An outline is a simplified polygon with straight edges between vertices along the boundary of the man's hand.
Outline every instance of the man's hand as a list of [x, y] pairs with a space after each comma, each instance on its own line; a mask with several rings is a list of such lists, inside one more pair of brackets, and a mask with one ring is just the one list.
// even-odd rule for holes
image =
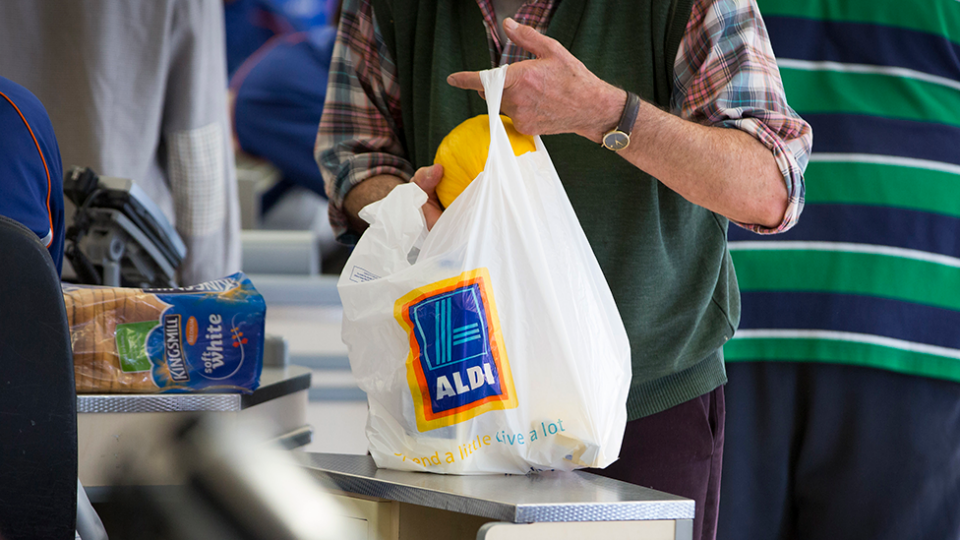
[[[404, 182], [399, 178], [391, 175], [379, 175], [367, 179], [353, 187], [348, 193], [344, 201], [343, 208], [348, 217], [352, 229], [361, 233], [368, 227], [368, 223], [359, 217], [360, 210], [367, 205], [384, 198], [397, 186]], [[411, 181], [419, 186], [428, 196], [428, 202], [422, 206], [428, 230], [432, 228], [443, 211], [435, 190], [443, 175], [443, 166], [438, 164], [418, 169]]]
[[[520, 25], [508, 17], [503, 24], [507, 36], [520, 47], [536, 55], [536, 59], [513, 63], [507, 71], [501, 107], [501, 111], [512, 119], [517, 130], [527, 135], [545, 135], [561, 133], [575, 133], [599, 143], [602, 133], [616, 125], [626, 100], [626, 93], [599, 79], [557, 41], [539, 33], [532, 27]], [[475, 90], [483, 94], [483, 89], [478, 72], [459, 72], [448, 76], [447, 83], [455, 87]]]
[[[772, 152], [755, 138], [740, 130], [698, 125], [642, 102], [635, 124], [643, 127], [632, 131], [629, 147], [616, 154], [660, 181], [689, 201], [740, 222], [775, 227], [782, 221], [788, 204], [786, 186]], [[502, 26], [512, 41], [538, 57], [534, 60], [526, 60], [509, 65], [500, 110], [512, 119], [518, 131], [530, 135], [551, 135], [557, 133], [574, 133], [598, 143], [605, 132], [617, 125], [627, 99], [626, 92], [599, 79], [558, 42], [510, 19], [505, 19]], [[447, 84], [484, 94], [479, 73], [464, 71], [447, 76]]]
[[[770, 150], [753, 137], [739, 130], [704, 126], [680, 118], [642, 102], [635, 124], [629, 147], [617, 154], [659, 180], [689, 201], [740, 222], [775, 227], [782, 221], [788, 202], [784, 179]], [[599, 79], [558, 42], [510, 19], [505, 19], [504, 28], [509, 39], [538, 58], [512, 64], [506, 75], [501, 111], [509, 116], [520, 133], [535, 135], [574, 133], [599, 143], [604, 133], [617, 125], [626, 102], [626, 92]], [[484, 95], [478, 72], [458, 72], [449, 76], [447, 82], [455, 87], [476, 90]]]

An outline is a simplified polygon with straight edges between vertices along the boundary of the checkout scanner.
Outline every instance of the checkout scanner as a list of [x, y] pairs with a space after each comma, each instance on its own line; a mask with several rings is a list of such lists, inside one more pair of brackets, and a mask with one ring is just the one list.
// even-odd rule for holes
[[186, 254], [186, 246], [172, 225], [153, 200], [132, 180], [97, 175], [91, 168], [74, 167], [64, 175], [63, 192], [75, 206], [76, 210], [66, 234], [65, 255], [73, 267], [79, 283], [117, 287], [156, 288], [177, 288], [176, 271]]

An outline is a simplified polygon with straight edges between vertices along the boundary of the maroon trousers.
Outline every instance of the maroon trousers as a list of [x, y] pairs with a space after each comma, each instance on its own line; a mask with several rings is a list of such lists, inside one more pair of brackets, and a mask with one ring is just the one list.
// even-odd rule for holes
[[628, 422], [626, 428], [619, 460], [605, 469], [591, 469], [593, 473], [691, 499], [697, 503], [692, 539], [697, 540], [714, 540], [716, 536], [723, 448], [725, 411], [723, 385], [713, 391], [656, 414]]

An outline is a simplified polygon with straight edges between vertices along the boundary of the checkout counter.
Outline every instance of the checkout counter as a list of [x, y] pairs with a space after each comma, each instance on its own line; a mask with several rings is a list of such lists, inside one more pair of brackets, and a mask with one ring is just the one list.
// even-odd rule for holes
[[580, 471], [570, 472], [546, 472], [528, 476], [510, 475], [459, 476], [378, 469], [369, 455], [298, 454], [298, 460], [307, 471], [340, 500], [354, 522], [357, 539], [409, 540], [416, 539], [544, 540], [579, 540], [584, 538], [667, 540], [690, 540], [693, 531], [694, 501]]
[[[337, 510], [348, 522], [344, 540], [470, 539], [487, 540], [570, 540], [583, 538], [669, 540], [689, 540], [692, 536], [694, 501], [584, 472], [546, 472], [529, 476], [508, 475], [456, 476], [378, 469], [370, 456], [296, 451], [311, 440], [314, 428], [305, 419], [310, 371], [297, 365], [282, 368], [265, 367], [260, 388], [252, 394], [112, 395], [87, 395], [78, 397], [79, 476], [92, 503], [105, 501], [117, 479], [150, 478], [158, 484], [182, 481], [168, 472], [176, 468], [164, 459], [143, 459], [143, 454], [166, 443], [161, 439], [180, 423], [185, 412], [204, 412], [237, 422], [255, 419], [272, 427], [273, 440], [290, 449], [296, 462], [340, 503]], [[124, 470], [133, 464], [142, 468], [136, 471]], [[142, 470], [145, 462], [156, 470]]]
[[[339, 340], [338, 297], [332, 277], [317, 275], [315, 244], [303, 235], [281, 239], [274, 233], [250, 233], [245, 241], [247, 252], [267, 266], [284, 258], [289, 269], [292, 261], [305, 261], [306, 275], [260, 274], [244, 265], [246, 272], [267, 302], [267, 330], [294, 344], [292, 354], [282, 346], [282, 361], [266, 360], [259, 389], [251, 394], [80, 395], [78, 401], [79, 476], [92, 502], [105, 501], [116, 482], [136, 478], [159, 490], [185, 482], [169, 472], [177, 467], [161, 459], [143, 459], [152, 449], [163, 445], [187, 413], [201, 412], [235, 422], [253, 421], [268, 427], [267, 438], [291, 450], [296, 466], [320, 485], [339, 503], [337, 511], [348, 520], [347, 539], [419, 540], [448, 539], [525, 540], [591, 538], [618, 539], [689, 540], [693, 534], [694, 501], [584, 472], [547, 472], [534, 475], [453, 476], [379, 469], [364, 451], [363, 428], [366, 407], [363, 394], [351, 383], [344, 349]], [[340, 396], [361, 414], [350, 417], [349, 428], [330, 417], [331, 409], [320, 408], [321, 416], [310, 415], [311, 396]], [[355, 441], [350, 453], [333, 453], [328, 443], [343, 439]], [[283, 249], [283, 258], [267, 254], [271, 246]], [[324, 385], [326, 378], [343, 380], [334, 387]], [[303, 320], [303, 313], [312, 313], [317, 320]], [[329, 350], [317, 343], [331, 342]], [[314, 430], [323, 434], [315, 442]], [[135, 464], [140, 470], [125, 470]]]
[[[93, 503], [104, 500], [116, 479], [127, 476], [129, 463], [150, 463], [135, 456], [164, 443], [162, 439], [187, 412], [204, 412], [239, 422], [253, 419], [270, 426], [270, 438], [291, 450], [297, 464], [333, 496], [349, 525], [345, 538], [360, 540], [466, 539], [511, 540], [604, 538], [615, 539], [686, 540], [691, 539], [694, 501], [583, 472], [550, 472], [526, 476], [495, 475], [481, 476], [452, 476], [378, 469], [368, 455], [303, 451], [307, 448], [329, 448], [327, 438], [357, 437], [363, 430], [362, 423], [349, 426], [350, 433], [332, 432], [327, 418], [308, 418], [311, 379], [324, 376], [325, 371], [296, 365], [265, 366], [258, 391], [246, 396], [235, 394], [87, 395], [78, 397], [79, 475]], [[294, 306], [279, 277], [259, 280], [255, 274], [252, 278], [268, 301], [268, 321], [271, 307]], [[332, 309], [331, 279], [317, 279], [308, 290], [307, 296]], [[136, 471], [139, 478], [165, 478], [156, 484], [181, 481], [164, 473], [171, 465], [157, 459], [155, 471]], [[273, 331], [303, 333], [310, 324], [289, 324], [276, 319], [271, 322]], [[328, 316], [312, 332], [335, 336], [336, 321]], [[292, 341], [302, 340], [303, 336], [285, 335]], [[280, 316], [291, 312], [282, 308], [274, 311]], [[268, 358], [267, 364], [283, 363]], [[324, 435], [314, 441], [314, 432]]]
[[[668, 540], [691, 540], [695, 507], [694, 501], [584, 472], [545, 472], [533, 475], [501, 475], [459, 476], [378, 469], [370, 456], [293, 451], [290, 455], [299, 471], [325, 490], [333, 504], [321, 504], [314, 511], [338, 514], [342, 525], [338, 538], [345, 540], [422, 540], [426, 539], [531, 540], [578, 540], [582, 538]], [[160, 450], [153, 460], [120, 456], [164, 447], [169, 441], [149, 441], [151, 434], [163, 433], [161, 423], [177, 424], [183, 411], [166, 410], [174, 405], [169, 402], [161, 412], [87, 412], [81, 435], [81, 478], [86, 474], [86, 490], [92, 502], [112, 502], [110, 486], [116, 478], [124, 478], [128, 487], [131, 478], [159, 478], [186, 484], [193, 481], [168, 474], [179, 467], [168, 459], [176, 455]], [[157, 501], [190, 498], [180, 485], [137, 485], [138, 489], [153, 493], [147, 500]], [[124, 471], [116, 470], [127, 463], [153, 463], [157, 471]], [[214, 414], [247, 415], [265, 403], [219, 411]], [[97, 414], [106, 414], [100, 420], [120, 420], [113, 426], [99, 425], [100, 434], [90, 428]], [[189, 400], [180, 404], [191, 410], [205, 405]], [[259, 505], [248, 499], [249, 513], [256, 513]], [[205, 407], [226, 409], [226, 402]], [[127, 407], [141, 398], [132, 395]], [[273, 401], [296, 396], [296, 391]]]
[[[294, 451], [297, 461], [340, 501], [357, 528], [352, 538], [375, 539], [542, 539], [691, 539], [694, 501], [584, 472], [551, 472], [527, 476], [494, 475], [478, 476], [456, 476], [378, 469], [361, 446], [356, 454], [331, 452], [345, 440], [362, 439], [365, 414], [348, 427], [327, 416], [312, 416], [315, 430], [340, 441], [315, 440], [306, 452]], [[256, 276], [252, 278], [268, 303], [267, 325], [270, 332], [289, 340], [291, 361], [313, 367], [311, 410], [321, 411], [342, 410], [351, 403], [366, 408], [362, 392], [350, 386], [346, 351], [339, 339], [339, 301], [333, 276]]]

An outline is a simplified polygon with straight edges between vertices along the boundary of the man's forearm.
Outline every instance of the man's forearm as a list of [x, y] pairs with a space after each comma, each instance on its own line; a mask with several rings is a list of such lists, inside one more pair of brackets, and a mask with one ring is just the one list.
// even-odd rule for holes
[[[741, 130], [702, 126], [667, 113], [648, 103], [642, 103], [632, 134], [629, 147], [619, 152], [623, 158], [659, 180], [689, 201], [742, 223], [776, 228], [781, 222], [789, 203], [786, 182], [771, 151], [756, 139]], [[598, 143], [604, 132], [617, 126], [626, 100], [626, 92], [599, 79], [557, 41], [509, 18], [504, 21], [504, 29], [510, 39], [538, 58], [512, 64], [506, 75], [501, 110], [513, 119], [514, 125], [521, 133], [544, 135], [559, 133], [576, 133]], [[483, 91], [478, 72], [459, 72], [450, 75], [446, 82], [459, 88]]]
[[368, 225], [359, 215], [360, 210], [367, 205], [385, 198], [393, 188], [404, 183], [401, 178], [391, 175], [377, 175], [369, 178], [359, 183], [348, 192], [344, 200], [343, 209], [349, 220], [350, 228], [359, 233], [363, 232]]
[[[788, 204], [787, 187], [772, 152], [755, 138], [741, 130], [705, 126], [682, 119], [645, 102], [641, 106], [632, 132], [630, 146], [618, 153], [634, 165], [656, 178], [689, 201], [739, 222], [773, 228], [781, 223]], [[624, 91], [608, 85], [599, 94], [597, 101], [608, 104], [597, 125], [613, 127], [617, 124], [626, 99]], [[599, 144], [602, 133], [598, 131], [579, 133]]]

